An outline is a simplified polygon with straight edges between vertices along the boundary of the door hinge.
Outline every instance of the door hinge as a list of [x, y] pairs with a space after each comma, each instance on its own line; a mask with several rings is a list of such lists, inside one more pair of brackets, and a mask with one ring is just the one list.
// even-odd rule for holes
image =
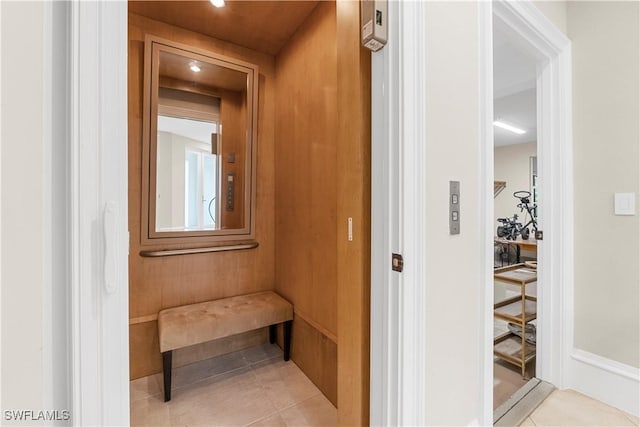
[[543, 240], [543, 231], [541, 230], [536, 230], [535, 235], [535, 239], [538, 240]]
[[404, 263], [403, 259], [403, 255], [394, 253], [392, 255], [392, 269], [393, 271], [402, 272], [403, 270]]

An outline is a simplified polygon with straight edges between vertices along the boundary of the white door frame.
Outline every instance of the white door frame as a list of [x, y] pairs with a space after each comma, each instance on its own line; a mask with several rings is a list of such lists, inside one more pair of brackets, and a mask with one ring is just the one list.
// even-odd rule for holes
[[[541, 201], [538, 216], [539, 229], [544, 231], [544, 240], [538, 243], [539, 257], [545, 261], [538, 266], [538, 329], [536, 371], [537, 377], [562, 389], [566, 383], [566, 373], [564, 368], [573, 343], [573, 185], [571, 91], [571, 41], [547, 19], [531, 2], [498, 0], [481, 4], [479, 26], [481, 45], [481, 84], [484, 88], [481, 94], [480, 117], [482, 128], [481, 138], [484, 191], [481, 212], [485, 226], [484, 245], [485, 284], [493, 283], [493, 230], [495, 226], [493, 211], [493, 132], [491, 123], [493, 119], [492, 66], [493, 57], [492, 36], [492, 21], [495, 16], [509, 28], [524, 48], [528, 49], [538, 58], [537, 75], [538, 166], [541, 192]], [[481, 424], [492, 424], [493, 366], [493, 286], [486, 286], [482, 306], [482, 317], [484, 335], [482, 347], [481, 384], [482, 407]]]
[[126, 1], [110, 2], [87, 2], [73, 1], [68, 9], [69, 37], [70, 102], [68, 114], [71, 139], [68, 156], [69, 174], [71, 249], [70, 319], [71, 355], [71, 417], [74, 425], [129, 425], [128, 275], [128, 230], [127, 95], [127, 5]]
[[[423, 76], [425, 72], [423, 2], [388, 2], [388, 43], [383, 50], [372, 55], [372, 211], [371, 278], [370, 425], [424, 425], [425, 373], [425, 348], [424, 283], [425, 273], [423, 260], [426, 256], [426, 234], [424, 221], [426, 208], [425, 191], [426, 178], [425, 163], [425, 145], [415, 141], [424, 141], [426, 129], [424, 125], [426, 94]], [[405, 262], [404, 272], [400, 273], [391, 270], [391, 253], [401, 253]]]
[[[383, 50], [372, 57], [372, 237], [371, 326], [371, 386], [370, 419], [372, 425], [423, 425], [425, 391], [420, 382], [425, 373], [424, 344], [425, 320], [416, 304], [423, 300], [426, 273], [413, 260], [424, 259], [424, 228], [418, 219], [424, 218], [424, 154], [420, 143], [425, 130], [419, 119], [424, 112], [425, 92], [420, 76], [424, 75], [424, 47], [423, 6], [421, 2], [389, 2], [389, 42]], [[540, 185], [545, 204], [539, 215], [540, 229], [545, 231], [545, 239], [538, 247], [545, 260], [554, 260], [540, 267], [541, 282], [554, 285], [539, 291], [539, 354], [544, 354], [537, 362], [538, 376], [560, 388], [566, 383], [564, 367], [573, 341], [573, 226], [571, 104], [571, 42], [530, 2], [478, 2], [480, 93], [479, 99], [480, 149], [480, 186], [483, 190], [479, 208], [480, 223], [485, 225], [478, 250], [485, 267], [484, 275], [478, 282], [485, 290], [479, 311], [483, 334], [479, 337], [480, 357], [478, 363], [480, 380], [478, 420], [482, 426], [493, 424], [493, 286], [485, 286], [493, 283], [493, 72], [492, 21], [494, 12], [535, 50], [541, 62], [538, 72], [538, 120]], [[401, 252], [407, 262], [405, 270], [401, 275], [390, 271], [391, 252]]]

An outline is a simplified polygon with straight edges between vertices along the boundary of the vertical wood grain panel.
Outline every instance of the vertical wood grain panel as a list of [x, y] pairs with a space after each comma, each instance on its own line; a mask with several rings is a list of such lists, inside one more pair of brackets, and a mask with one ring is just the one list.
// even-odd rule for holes
[[321, 328], [334, 336], [338, 334], [337, 313], [336, 195], [337, 107], [336, 23], [334, 2], [321, 2], [276, 57], [277, 90], [276, 123], [276, 290], [286, 298], [293, 302], [296, 313], [304, 314], [310, 324], [297, 316], [294, 322], [292, 358], [332, 402], [336, 404], [336, 344], [322, 335]]
[[276, 290], [293, 302], [295, 307], [332, 332], [337, 334], [336, 291], [336, 166], [337, 80], [335, 34], [335, 3], [323, 1], [310, 16], [276, 58], [277, 73], [276, 212]]
[[[247, 127], [245, 97], [238, 92], [222, 91], [221, 111], [222, 135], [222, 181], [220, 197], [221, 209], [221, 223], [224, 228], [241, 228], [249, 225], [243, 223], [244, 213], [244, 205], [243, 198], [244, 192], [245, 154]], [[234, 209], [229, 212], [226, 208], [226, 189], [228, 172], [234, 174]], [[234, 157], [233, 163], [229, 161], [229, 155]]]
[[[129, 227], [131, 239], [129, 264], [130, 278], [130, 318], [152, 315], [164, 308], [264, 290], [273, 290], [275, 273], [274, 266], [274, 105], [274, 60], [271, 56], [142, 17], [134, 14], [129, 14]], [[258, 139], [256, 238], [260, 247], [250, 250], [155, 258], [139, 257], [142, 142], [142, 96], [144, 37], [146, 32], [160, 37], [257, 64], [260, 68]], [[130, 326], [131, 364], [131, 378], [137, 378], [160, 370], [155, 322]]]
[[336, 407], [337, 404], [337, 385], [338, 381], [337, 372], [337, 344], [331, 340], [299, 316], [295, 315], [294, 319], [292, 333], [293, 337], [292, 344], [291, 356], [297, 365], [317, 386]]
[[[360, 45], [359, 2], [337, 0], [337, 32], [338, 106], [337, 141], [339, 148], [337, 158], [337, 174], [338, 222], [337, 226], [338, 282], [338, 409], [338, 425], [369, 425], [369, 318], [370, 296], [370, 196], [371, 189], [370, 168], [371, 161], [370, 144], [371, 113], [370, 88], [370, 52]], [[353, 218], [353, 241], [347, 241], [347, 218]]]

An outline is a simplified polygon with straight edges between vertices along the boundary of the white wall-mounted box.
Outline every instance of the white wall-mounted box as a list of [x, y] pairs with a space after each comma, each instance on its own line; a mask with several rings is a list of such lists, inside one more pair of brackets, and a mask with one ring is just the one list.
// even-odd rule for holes
[[635, 193], [615, 193], [614, 211], [615, 215], [635, 215]]
[[387, 17], [388, 9], [387, 0], [363, 0], [361, 3], [361, 31], [362, 45], [375, 52], [383, 48], [387, 41]]

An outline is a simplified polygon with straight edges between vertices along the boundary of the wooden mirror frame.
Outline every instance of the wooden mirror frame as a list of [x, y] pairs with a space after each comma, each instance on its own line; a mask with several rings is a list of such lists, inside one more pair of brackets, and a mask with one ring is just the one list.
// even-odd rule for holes
[[[258, 95], [259, 70], [257, 65], [153, 36], [147, 34], [145, 39], [143, 93], [142, 164], [141, 215], [141, 255], [150, 256], [173, 255], [192, 252], [197, 253], [222, 250], [245, 249], [258, 246], [255, 238], [256, 172], [257, 155]], [[157, 71], [160, 50], [185, 56], [231, 69], [247, 73], [247, 139], [245, 143], [244, 182], [244, 194], [237, 195], [236, 199], [242, 197], [244, 205], [243, 228], [188, 231], [156, 231], [156, 205], [155, 200], [156, 180], [158, 91], [151, 86], [157, 83], [157, 79], [154, 75]]]

